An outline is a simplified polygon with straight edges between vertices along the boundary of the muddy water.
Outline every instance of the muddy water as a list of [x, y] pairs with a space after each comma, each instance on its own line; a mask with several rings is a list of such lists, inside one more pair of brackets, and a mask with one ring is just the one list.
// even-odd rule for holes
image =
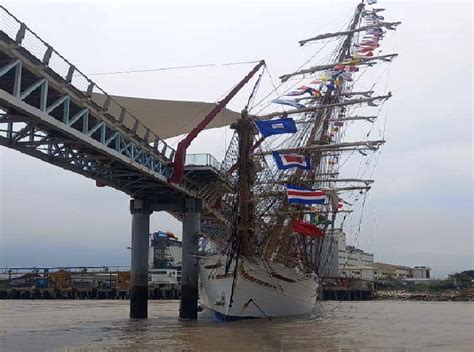
[[150, 319], [143, 321], [132, 321], [128, 319], [128, 301], [0, 301], [0, 351], [154, 351], [158, 350], [173, 351], [340, 351], [473, 351], [474, 341], [473, 321], [474, 317], [474, 304], [459, 302], [407, 302], [385, 301], [363, 302], [321, 302], [314, 316], [293, 319], [253, 320], [226, 323], [214, 321], [204, 312], [198, 322], [182, 322], [177, 319], [178, 301], [150, 301]]

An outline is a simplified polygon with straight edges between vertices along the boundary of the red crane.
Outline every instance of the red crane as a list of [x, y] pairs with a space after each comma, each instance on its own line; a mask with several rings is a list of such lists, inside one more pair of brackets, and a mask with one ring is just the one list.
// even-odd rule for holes
[[217, 103], [215, 107], [206, 116], [184, 139], [179, 142], [176, 152], [173, 165], [173, 173], [169, 181], [172, 183], [181, 184], [184, 176], [184, 167], [186, 151], [188, 147], [197, 136], [217, 115], [239, 91], [258, 71], [261, 67], [265, 65], [265, 61], [261, 60], [242, 80], [231, 90], [227, 96]]

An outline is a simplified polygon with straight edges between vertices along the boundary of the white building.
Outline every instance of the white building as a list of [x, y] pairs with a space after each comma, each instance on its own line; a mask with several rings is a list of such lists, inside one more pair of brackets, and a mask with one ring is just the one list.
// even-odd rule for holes
[[[337, 258], [338, 276], [347, 277], [371, 281], [401, 280], [426, 279], [430, 279], [430, 268], [423, 266], [416, 266], [412, 268], [409, 267], [378, 262], [374, 262], [374, 255], [357, 248], [346, 243], [346, 234], [340, 229], [334, 229], [330, 234], [337, 242]], [[336, 257], [335, 253], [333, 256]]]
[[149, 282], [153, 284], [174, 285], [178, 286], [178, 270], [175, 268], [167, 268], [165, 269], [150, 269], [149, 272]]
[[[346, 240], [346, 235], [342, 229], [336, 229], [330, 234], [337, 239], [337, 258], [339, 274], [341, 275], [343, 270], [355, 267], [364, 267], [371, 266], [374, 262], [374, 255], [366, 252], [353, 246], [347, 245]], [[346, 274], [341, 276], [347, 276]]]
[[410, 269], [411, 273], [410, 277], [416, 279], [428, 279], [430, 278], [430, 274], [431, 268], [424, 266], [416, 266]]
[[431, 268], [425, 267], [417, 267], [411, 268], [409, 267], [376, 262], [365, 266], [346, 266], [344, 269], [340, 270], [340, 275], [344, 277], [351, 277], [353, 278], [371, 281], [382, 281], [401, 280], [414, 282], [417, 281], [424, 281], [429, 280]]

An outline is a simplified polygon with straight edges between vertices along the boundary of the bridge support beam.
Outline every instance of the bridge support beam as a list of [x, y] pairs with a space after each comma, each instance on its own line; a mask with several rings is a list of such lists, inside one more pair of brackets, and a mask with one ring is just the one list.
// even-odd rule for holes
[[135, 319], [146, 319], [148, 315], [148, 256], [149, 246], [150, 216], [151, 212], [146, 201], [142, 199], [133, 199], [130, 203], [130, 209], [132, 216], [131, 266], [130, 291], [130, 318]]
[[200, 227], [200, 220], [202, 209], [202, 201], [198, 199], [189, 198], [185, 200], [183, 222], [182, 263], [181, 299], [179, 316], [183, 319], [197, 319], [198, 305], [198, 262], [196, 257]]

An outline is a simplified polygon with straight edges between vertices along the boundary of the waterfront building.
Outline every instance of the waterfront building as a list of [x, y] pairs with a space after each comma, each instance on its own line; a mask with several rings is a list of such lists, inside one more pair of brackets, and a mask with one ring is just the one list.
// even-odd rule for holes
[[408, 276], [409, 271], [400, 268], [396, 265], [384, 263], [377, 262], [373, 264], [374, 270], [374, 280], [379, 281], [384, 281], [398, 279], [402, 279]]
[[333, 259], [337, 264], [337, 276], [373, 281], [401, 280], [416, 279], [429, 279], [431, 268], [424, 266], [416, 266], [412, 268], [405, 266], [378, 262], [374, 262], [374, 255], [352, 245], [347, 245], [346, 240], [346, 235], [342, 229], [335, 229], [327, 233], [331, 236], [331, 241], [337, 241], [337, 255], [335, 249], [332, 253]]
[[340, 276], [369, 281], [375, 281], [374, 274], [375, 270], [373, 266], [353, 266], [351, 267], [347, 267], [340, 271]]
[[430, 278], [430, 274], [431, 268], [424, 266], [416, 266], [412, 268], [411, 269], [411, 276], [409, 277], [416, 279], [428, 279]]
[[412, 268], [404, 266], [395, 265], [377, 262], [370, 265], [362, 266], [348, 266], [340, 271], [340, 276], [372, 281], [379, 281], [402, 280], [406, 281], [429, 280], [430, 276], [430, 268], [426, 267], [416, 267]]
[[332, 239], [335, 239], [337, 242], [337, 256], [335, 252], [333, 256], [337, 258], [337, 266], [339, 273], [342, 277], [341, 272], [347, 269], [357, 267], [362, 267], [369, 266], [374, 263], [374, 255], [370, 253], [366, 252], [351, 245], [347, 245], [346, 240], [346, 236], [345, 232], [341, 229], [335, 229], [329, 233]]

